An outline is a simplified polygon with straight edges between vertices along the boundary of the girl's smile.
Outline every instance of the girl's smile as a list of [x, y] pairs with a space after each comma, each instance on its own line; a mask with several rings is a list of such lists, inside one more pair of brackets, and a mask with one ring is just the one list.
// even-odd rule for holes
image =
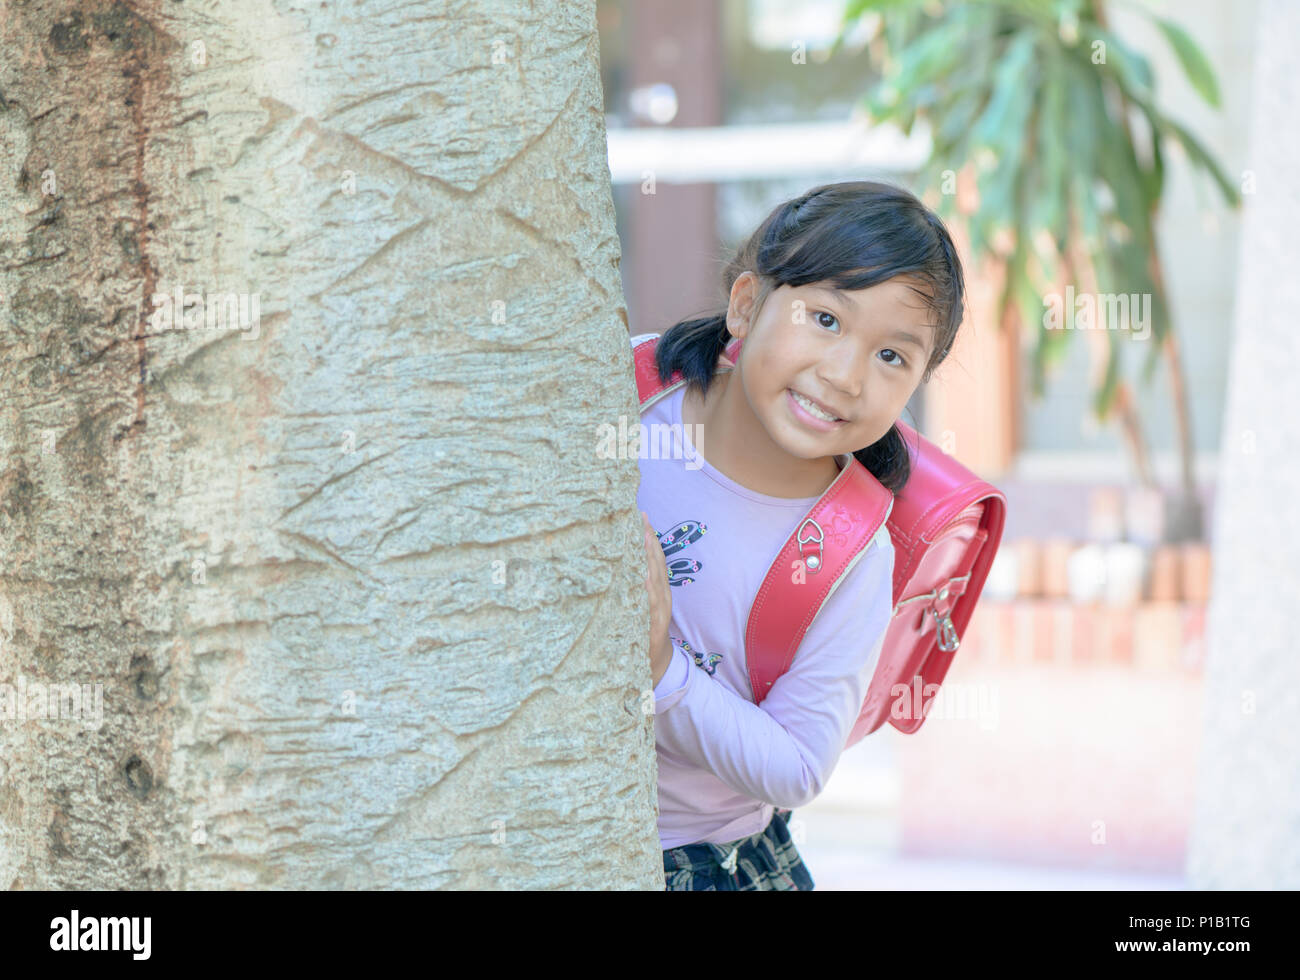
[[845, 419], [836, 416], [821, 403], [791, 389], [786, 389], [791, 406], [792, 412], [799, 420], [817, 430], [824, 432], [829, 432], [845, 423]]

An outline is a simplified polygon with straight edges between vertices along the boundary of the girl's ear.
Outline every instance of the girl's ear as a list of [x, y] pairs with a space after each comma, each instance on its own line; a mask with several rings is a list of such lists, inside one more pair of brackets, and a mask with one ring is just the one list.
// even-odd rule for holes
[[750, 321], [757, 292], [758, 280], [754, 274], [748, 271], [740, 274], [733, 284], [728, 301], [728, 308], [726, 316], [728, 328], [734, 337], [743, 338], [752, 325]]

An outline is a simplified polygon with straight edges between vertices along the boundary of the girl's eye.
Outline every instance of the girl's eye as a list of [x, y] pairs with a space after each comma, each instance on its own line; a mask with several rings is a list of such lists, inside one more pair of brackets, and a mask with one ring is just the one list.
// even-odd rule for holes
[[[819, 311], [814, 316], [815, 320], [822, 326], [829, 329], [832, 324], [838, 324], [837, 318], [834, 315], [824, 311]], [[884, 349], [888, 354], [892, 355], [892, 359], [887, 359], [885, 363], [894, 366], [906, 367], [907, 361], [897, 352], [892, 349]], [[828, 322], [821, 318], [827, 318]]]
[[895, 351], [891, 349], [885, 349], [886, 352], [892, 355], [896, 359], [887, 361], [885, 362], [892, 365], [904, 366], [906, 365], [905, 359]]

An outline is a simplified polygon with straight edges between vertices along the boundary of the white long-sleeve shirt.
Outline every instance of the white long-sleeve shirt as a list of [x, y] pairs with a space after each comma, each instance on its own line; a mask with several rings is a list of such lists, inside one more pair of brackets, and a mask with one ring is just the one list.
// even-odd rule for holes
[[[757, 493], [727, 478], [695, 450], [680, 421], [684, 385], [652, 406], [640, 421], [674, 426], [676, 458], [651, 458], [662, 446], [649, 437], [640, 462], [639, 508], [647, 513], [665, 551], [673, 603], [670, 630], [675, 656], [655, 689], [660, 842], [663, 849], [698, 842], [726, 843], [763, 830], [777, 806], [792, 809], [807, 804], [823, 790], [857, 719], [878, 660], [892, 609], [893, 544], [884, 525], [812, 622], [789, 669], [774, 684], [761, 706], [754, 704], [744, 649], [744, 633], [751, 603], [776, 554], [819, 497], [779, 498]], [[841, 469], [851, 457], [838, 458]]]

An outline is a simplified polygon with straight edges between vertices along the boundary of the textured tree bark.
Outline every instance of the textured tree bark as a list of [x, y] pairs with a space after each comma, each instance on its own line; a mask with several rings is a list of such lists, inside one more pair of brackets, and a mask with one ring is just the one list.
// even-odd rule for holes
[[650, 682], [636, 460], [598, 458], [597, 424], [637, 410], [618, 274], [593, 2], [288, 4], [0, 0], [0, 539], [0, 885], [12, 888], [662, 888], [655, 822], [654, 717], [643, 710]]

